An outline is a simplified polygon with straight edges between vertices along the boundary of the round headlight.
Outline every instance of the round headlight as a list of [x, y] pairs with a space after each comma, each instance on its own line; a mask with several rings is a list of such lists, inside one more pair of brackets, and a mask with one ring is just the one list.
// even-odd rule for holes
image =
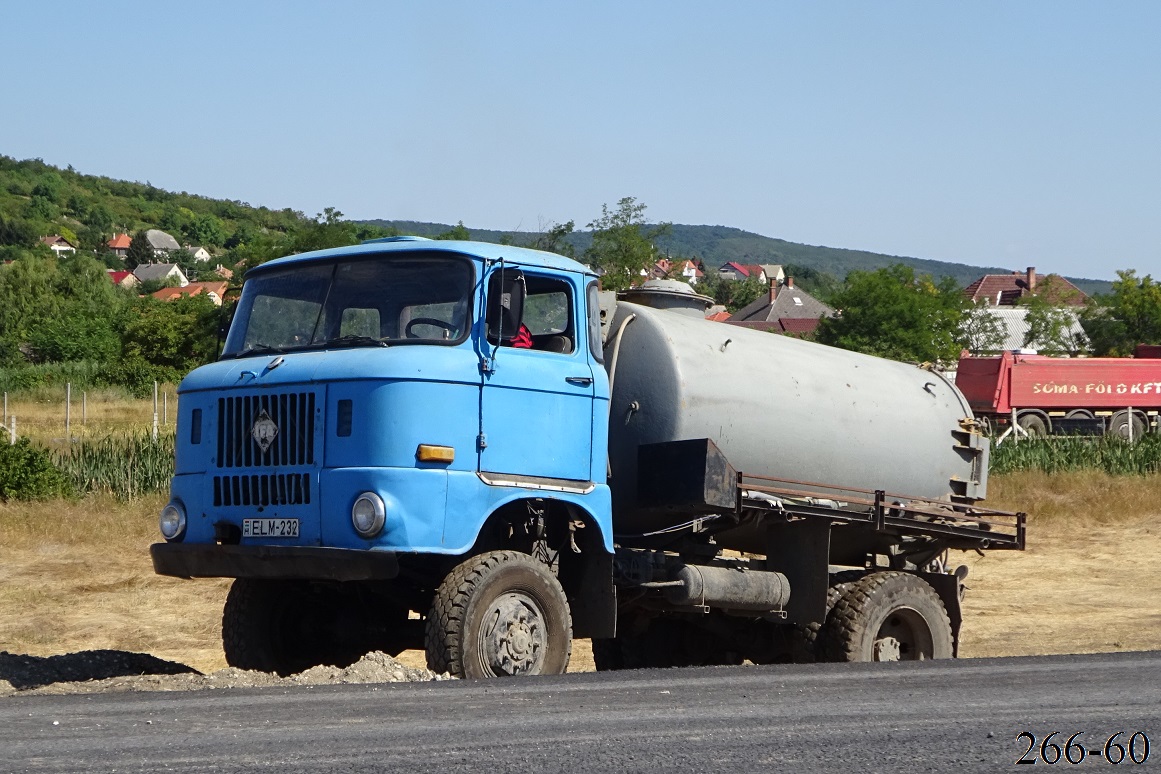
[[175, 540], [183, 534], [186, 528], [186, 515], [180, 502], [172, 501], [161, 510], [159, 521], [159, 527], [162, 534], [167, 540]]
[[385, 505], [381, 497], [374, 493], [368, 492], [360, 495], [356, 500], [352, 508], [352, 523], [355, 530], [359, 535], [365, 538], [371, 538], [378, 534], [383, 528], [385, 521]]

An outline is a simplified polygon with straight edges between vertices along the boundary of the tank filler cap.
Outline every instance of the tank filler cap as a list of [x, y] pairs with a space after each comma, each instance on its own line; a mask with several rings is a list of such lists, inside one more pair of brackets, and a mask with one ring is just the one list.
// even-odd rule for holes
[[688, 284], [675, 280], [653, 279], [645, 282], [641, 286], [624, 291], [618, 296], [621, 300], [654, 308], [675, 311], [704, 317], [705, 312], [713, 303], [713, 299], [699, 294]]

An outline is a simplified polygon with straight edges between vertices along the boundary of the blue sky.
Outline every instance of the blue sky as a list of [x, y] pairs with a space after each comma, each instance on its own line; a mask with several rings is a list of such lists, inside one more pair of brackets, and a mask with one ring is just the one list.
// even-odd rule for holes
[[470, 227], [534, 230], [543, 222], [574, 220], [582, 227], [623, 196], [635, 196], [653, 220], [733, 226], [788, 240], [943, 260], [1109, 279], [1121, 267], [1161, 275], [1161, 2], [1131, 2], [584, 2], [80, 2], [0, 0], [0, 153], [195, 193], [314, 214], [333, 205], [351, 217], [463, 222]]

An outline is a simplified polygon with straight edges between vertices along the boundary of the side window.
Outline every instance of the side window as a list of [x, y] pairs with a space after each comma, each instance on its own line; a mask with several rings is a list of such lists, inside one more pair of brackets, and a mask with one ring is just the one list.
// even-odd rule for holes
[[571, 285], [563, 280], [541, 277], [526, 273], [527, 296], [524, 303], [523, 322], [531, 335], [532, 349], [568, 354], [575, 351], [576, 333], [574, 323], [574, 305]]

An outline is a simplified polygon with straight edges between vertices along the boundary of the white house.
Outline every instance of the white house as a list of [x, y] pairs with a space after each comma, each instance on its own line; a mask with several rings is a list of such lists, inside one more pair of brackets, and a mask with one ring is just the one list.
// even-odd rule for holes
[[40, 242], [47, 245], [58, 257], [67, 254], [75, 254], [76, 250], [76, 246], [60, 235], [53, 235], [49, 236], [41, 237]]
[[203, 246], [187, 246], [187, 249], [195, 261], [200, 262], [207, 262], [211, 260], [212, 256]]
[[155, 280], [166, 281], [172, 278], [176, 279], [180, 288], [189, 285], [189, 280], [176, 264], [164, 263], [150, 263], [140, 265], [133, 271], [133, 275], [141, 282], [153, 281]]

